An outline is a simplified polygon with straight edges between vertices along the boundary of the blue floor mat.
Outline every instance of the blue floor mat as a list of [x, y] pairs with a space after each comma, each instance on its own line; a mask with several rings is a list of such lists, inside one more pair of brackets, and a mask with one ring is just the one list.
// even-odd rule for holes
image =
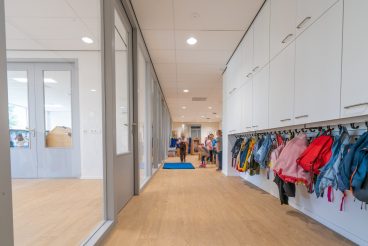
[[193, 163], [182, 163], [178, 162], [180, 163], [166, 163], [163, 165], [163, 169], [195, 169], [193, 165], [191, 164]]

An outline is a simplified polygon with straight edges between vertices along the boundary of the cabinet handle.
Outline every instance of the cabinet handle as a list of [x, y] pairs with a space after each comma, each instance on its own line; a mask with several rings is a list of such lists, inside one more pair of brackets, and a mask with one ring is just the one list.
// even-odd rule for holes
[[253, 128], [249, 126], [247, 127], [245, 128], [248, 129]]
[[250, 78], [250, 77], [252, 74], [253, 73], [249, 73], [245, 76], [249, 78]]
[[293, 34], [288, 34], [282, 41], [283, 45], [284, 44], [288, 41], [289, 38], [293, 36]]
[[289, 118], [285, 119], [280, 120], [280, 122], [291, 121], [291, 119]]
[[368, 102], [364, 102], [366, 103], [360, 103], [352, 105], [346, 106], [345, 105], [344, 109], [349, 109], [355, 107], [366, 105], [368, 105]]
[[233, 88], [229, 93], [231, 95], [236, 89], [237, 88]]
[[254, 72], [259, 69], [259, 66], [256, 66], [252, 71]]
[[296, 116], [295, 119], [306, 118], [310, 116], [308, 115], [299, 115], [301, 116]]
[[251, 126], [255, 128], [259, 126], [257, 125], [253, 125], [254, 126]]
[[300, 29], [312, 18], [308, 16], [309, 17], [307, 17], [300, 22], [297, 26], [297, 29]]

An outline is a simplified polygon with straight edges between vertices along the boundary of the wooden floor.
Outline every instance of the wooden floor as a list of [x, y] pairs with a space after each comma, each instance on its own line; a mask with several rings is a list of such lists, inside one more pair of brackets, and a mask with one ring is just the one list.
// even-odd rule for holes
[[54, 246], [59, 245], [78, 245], [102, 222], [103, 214], [103, 205], [102, 180], [57, 179], [51, 180], [42, 180], [40, 179], [28, 180], [13, 180], [13, 202], [15, 245], [50, 245]]
[[[104, 245], [151, 245], [169, 245], [176, 246], [187, 245], [210, 246], [224, 245], [228, 246], [237, 245], [349, 245], [353, 244], [325, 227], [288, 206], [281, 206], [278, 200], [265, 192], [245, 183], [239, 177], [226, 177], [215, 171], [215, 167], [191, 170], [159, 170], [141, 195], [132, 199], [119, 215], [117, 224], [105, 241]], [[197, 158], [190, 157], [190, 161], [197, 162]]]

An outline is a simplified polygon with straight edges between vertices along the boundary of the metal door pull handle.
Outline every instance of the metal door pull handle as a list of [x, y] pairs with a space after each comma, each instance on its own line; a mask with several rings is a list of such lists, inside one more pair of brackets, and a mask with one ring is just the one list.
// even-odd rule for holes
[[308, 115], [303, 115], [299, 116], [296, 116], [295, 119], [306, 118], [310, 116]]
[[300, 29], [312, 18], [308, 16], [309, 17], [307, 17], [300, 22], [298, 26], [297, 24], [297, 29]]
[[288, 118], [287, 119], [283, 119], [279, 121], [281, 122], [290, 121], [292, 119]]
[[283, 45], [284, 44], [288, 41], [289, 38], [293, 36], [293, 34], [288, 34], [282, 41]]
[[361, 106], [368, 105], [368, 102], [364, 102], [366, 103], [360, 103], [352, 105], [346, 106], [345, 105], [344, 109], [349, 109], [355, 107]]

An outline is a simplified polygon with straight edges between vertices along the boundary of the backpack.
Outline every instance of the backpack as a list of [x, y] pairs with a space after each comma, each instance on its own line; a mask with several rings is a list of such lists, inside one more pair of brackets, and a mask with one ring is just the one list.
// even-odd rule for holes
[[332, 154], [332, 150], [333, 138], [330, 134], [331, 131], [327, 131], [320, 136], [313, 140], [312, 142], [296, 161], [298, 165], [302, 167], [305, 171], [310, 172], [313, 177], [313, 174], [319, 175], [320, 171], [319, 169], [323, 167], [330, 159]]
[[353, 195], [359, 200], [368, 203], [368, 150], [368, 146], [365, 146], [364, 148], [360, 150], [357, 154], [356, 153], [357, 157], [358, 164], [352, 175], [351, 180], [351, 188], [353, 192]]
[[342, 127], [339, 135], [334, 142], [332, 148], [332, 156], [328, 163], [323, 167], [321, 168], [320, 173], [317, 178], [315, 186], [315, 190], [317, 197], [323, 196], [324, 190], [328, 187], [332, 187], [328, 189], [328, 196], [329, 198], [332, 191], [331, 188], [333, 188], [337, 190], [338, 184], [338, 171], [342, 162], [346, 148], [349, 144], [349, 134], [346, 127]]

